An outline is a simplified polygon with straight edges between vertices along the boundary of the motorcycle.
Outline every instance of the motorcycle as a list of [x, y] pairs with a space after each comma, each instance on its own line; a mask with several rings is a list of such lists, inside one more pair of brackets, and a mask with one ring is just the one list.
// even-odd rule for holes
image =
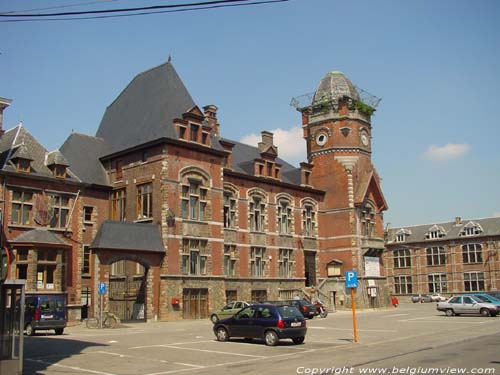
[[328, 312], [324, 305], [321, 301], [318, 300], [314, 302], [314, 306], [316, 311], [316, 315], [318, 315], [322, 318], [326, 318], [328, 314]]

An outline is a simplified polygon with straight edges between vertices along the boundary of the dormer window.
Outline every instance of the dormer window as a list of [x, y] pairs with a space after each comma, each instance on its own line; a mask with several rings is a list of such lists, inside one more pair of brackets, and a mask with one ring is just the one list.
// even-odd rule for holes
[[186, 139], [186, 127], [182, 126], [180, 126], [178, 127], [179, 131], [179, 138], [182, 139]]
[[443, 228], [439, 226], [435, 225], [429, 229], [429, 230], [426, 235], [426, 239], [439, 239], [444, 237], [445, 236], [445, 232]]
[[31, 160], [20, 158], [17, 159], [16, 167], [17, 171], [23, 173], [30, 173], [31, 169]]
[[204, 132], [202, 134], [202, 144], [207, 145], [208, 143], [208, 133]]
[[199, 135], [199, 130], [200, 126], [195, 124], [190, 124], [190, 140], [194, 142], [198, 142]]
[[407, 237], [412, 233], [409, 230], [405, 229], [401, 229], [397, 231], [395, 235], [395, 242], [400, 243], [405, 242]]
[[60, 165], [55, 165], [53, 171], [55, 177], [58, 178], [66, 178], [66, 166]]
[[465, 237], [480, 235], [483, 231], [482, 227], [477, 223], [472, 222], [468, 222], [463, 228], [460, 232], [459, 235]]

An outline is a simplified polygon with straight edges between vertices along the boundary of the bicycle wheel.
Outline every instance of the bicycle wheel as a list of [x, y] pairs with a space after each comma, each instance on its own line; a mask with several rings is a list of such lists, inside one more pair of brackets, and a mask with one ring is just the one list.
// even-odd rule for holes
[[88, 318], [86, 321], [86, 327], [90, 329], [95, 329], [99, 327], [99, 322], [97, 318]]
[[110, 315], [107, 315], [103, 323], [103, 326], [106, 328], [115, 328], [117, 324], [117, 319]]

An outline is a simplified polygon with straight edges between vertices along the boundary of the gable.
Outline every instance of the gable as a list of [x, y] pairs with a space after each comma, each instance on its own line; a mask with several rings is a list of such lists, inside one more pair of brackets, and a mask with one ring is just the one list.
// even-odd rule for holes
[[355, 197], [355, 205], [357, 206], [362, 205], [366, 198], [370, 198], [376, 203], [378, 211], [384, 211], [388, 209], [388, 205], [387, 204], [380, 185], [377, 176], [374, 171], [369, 172], [371, 173], [365, 175], [357, 186]]

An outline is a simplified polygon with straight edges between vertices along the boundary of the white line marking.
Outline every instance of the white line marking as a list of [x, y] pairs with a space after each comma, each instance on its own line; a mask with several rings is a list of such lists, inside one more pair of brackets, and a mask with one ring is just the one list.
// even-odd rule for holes
[[161, 347], [165, 345], [176, 345], [194, 344], [203, 343], [214, 342], [214, 340], [208, 340], [204, 341], [186, 342], [169, 343], [165, 344], [148, 345], [146, 346], [139, 346], [127, 348], [130, 349], [140, 349], [156, 347]]
[[42, 363], [48, 365], [53, 366], [70, 369], [78, 371], [91, 373], [101, 375], [117, 375], [115, 374], [102, 372], [100, 371], [91, 370], [73, 366], [68, 366], [55, 363], [48, 362], [40, 360], [35, 360], [27, 359], [25, 360], [35, 362]]
[[409, 313], [407, 314], [395, 314], [381, 317], [384, 318], [388, 318], [402, 316], [410, 315]]
[[205, 368], [205, 366], [190, 364], [178, 362], [173, 362], [173, 364], [175, 364], [185, 366], [197, 368]]
[[187, 350], [203, 352], [221, 354], [225, 354], [233, 356], [241, 356], [257, 358], [269, 358], [269, 357], [257, 355], [242, 354], [238, 353], [230, 352], [226, 352], [210, 350], [202, 349], [188, 348], [184, 348], [176, 346], [170, 345], [161, 345], [166, 348], [167, 348], [183, 350]]

